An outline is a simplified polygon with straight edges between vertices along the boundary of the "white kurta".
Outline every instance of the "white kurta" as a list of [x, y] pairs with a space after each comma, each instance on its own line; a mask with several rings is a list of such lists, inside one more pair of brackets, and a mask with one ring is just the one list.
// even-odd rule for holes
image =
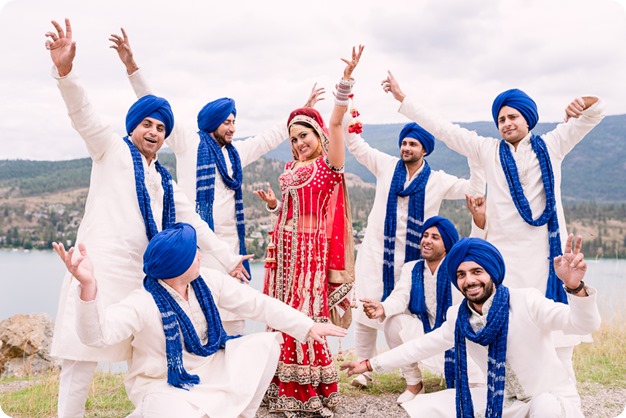
[[[172, 150], [176, 157], [176, 172], [177, 182], [192, 203], [196, 201], [196, 184], [197, 156], [200, 139], [197, 126], [191, 127], [177, 121], [171, 134], [165, 142]], [[222, 240], [228, 243], [233, 252], [239, 253], [240, 247], [236, 221], [235, 204], [235, 191], [228, 188], [216, 168], [213, 209], [214, 225], [214, 232]], [[233, 141], [233, 145], [239, 153], [242, 168], [256, 161], [266, 153], [280, 145], [289, 136], [286, 124], [281, 124], [259, 135], [242, 140]], [[137, 97], [141, 97], [154, 92], [139, 69], [128, 77]], [[233, 176], [233, 170], [226, 147], [221, 147], [228, 170], [229, 176]], [[223, 321], [235, 320], [239, 318], [230, 312], [220, 311]], [[214, 261], [207, 257], [201, 264], [209, 266]]]
[[[404, 263], [400, 276], [392, 292], [382, 304], [384, 309], [385, 315], [380, 319], [386, 331], [390, 327], [397, 330], [397, 325], [390, 322], [400, 320], [399, 338], [403, 343], [425, 335], [421, 319], [408, 310], [412, 286], [412, 270], [419, 260]], [[433, 273], [425, 262], [424, 264], [424, 289], [426, 306], [431, 328], [435, 324], [437, 308], [437, 275], [442, 264], [443, 259]], [[444, 363], [445, 353], [441, 352], [434, 356], [423, 360], [419, 363], [433, 373], [443, 376], [445, 372]], [[486, 382], [483, 374], [470, 358], [468, 364], [468, 375], [470, 384], [481, 384]], [[464, 299], [459, 290], [452, 286], [452, 304], [456, 305]], [[393, 343], [388, 340], [387, 342], [390, 347], [395, 347]]]
[[[77, 242], [87, 244], [99, 283], [100, 298], [105, 305], [117, 302], [142, 285], [143, 254], [148, 242], [145, 229], [136, 194], [134, 168], [129, 148], [120, 135], [115, 133], [111, 127], [103, 123], [96, 114], [75, 72], [60, 78], [54, 68], [53, 71], [73, 125], [85, 142], [92, 161], [89, 193], [86, 201], [85, 212], [77, 233]], [[75, 332], [75, 289], [77, 284], [68, 272], [63, 281], [55, 326], [51, 355], [65, 359], [88, 361], [125, 361], [130, 355], [130, 344], [124, 343], [102, 349], [87, 347], [80, 342]], [[238, 263], [241, 257], [231, 251], [227, 244], [219, 240], [195, 212], [195, 208], [174, 182], [173, 187], [177, 221], [183, 221], [192, 224], [197, 230], [199, 247], [204, 255], [213, 255], [215, 260], [221, 260], [223, 271], [231, 271]], [[148, 165], [143, 157], [145, 182], [151, 201], [151, 207], [157, 227], [161, 230], [163, 189], [161, 185], [161, 178], [153, 164]]]
[[[205, 358], [183, 350], [183, 364], [189, 373], [199, 375], [201, 382], [188, 391], [167, 385], [167, 363], [165, 337], [161, 315], [152, 295], [142, 288], [136, 290], [120, 302], [103, 309], [99, 294], [95, 301], [85, 303], [77, 297], [76, 306], [80, 314], [77, 329], [82, 340], [91, 345], [104, 346], [131, 338], [133, 350], [125, 382], [130, 399], [137, 408], [141, 409], [143, 400], [152, 395], [173, 396], [184, 399], [212, 418], [228, 418], [238, 416], [250, 402], [257, 389], [261, 375], [267, 366], [269, 351], [283, 341], [280, 333], [257, 333], [228, 341], [225, 348]], [[229, 275], [202, 267], [201, 274], [207, 283], [217, 306], [235, 312], [245, 318], [264, 322], [293, 336], [303, 342], [314, 323], [311, 319], [286, 305], [247, 286], [239, 286]], [[200, 337], [206, 342], [207, 324], [191, 287], [188, 306], [180, 305], [185, 309], [192, 312], [192, 321]], [[159, 416], [176, 416], [175, 412], [169, 415], [165, 411]]]
[[[200, 141], [196, 124], [192, 127], [177, 121], [171, 134], [167, 139], [166, 143], [176, 155], [176, 165], [177, 181], [191, 202], [196, 202], [196, 173], [198, 148]], [[214, 226], [216, 235], [231, 245], [233, 251], [239, 252], [239, 241], [237, 232], [235, 208], [235, 192], [227, 187], [220, 175], [216, 175], [215, 185], [215, 199], [213, 204]], [[232, 145], [236, 148], [240, 156], [242, 168], [256, 161], [266, 153], [278, 146], [289, 137], [286, 124], [281, 124], [259, 135], [242, 140], [233, 141]], [[143, 75], [143, 71], [139, 70], [128, 77], [138, 98], [153, 93]], [[232, 176], [233, 170], [226, 148], [222, 147], [229, 175]]]
[[[398, 158], [375, 149], [368, 145], [360, 135], [346, 133], [346, 144], [350, 153], [376, 177], [376, 189], [374, 201], [368, 219], [366, 233], [357, 254], [355, 265], [357, 300], [361, 298], [369, 298], [380, 301], [383, 293], [382, 273], [383, 269], [384, 235], [384, 225], [388, 195]], [[481, 171], [472, 167], [470, 180], [459, 178], [438, 170], [432, 170], [426, 186], [424, 204], [424, 220], [438, 214], [443, 199], [465, 199], [465, 194], [484, 194], [484, 184]], [[408, 212], [408, 198], [398, 197], [394, 276], [397, 283], [404, 262]], [[377, 321], [367, 318], [361, 309], [356, 309], [356, 321], [374, 328], [381, 328]], [[408, 172], [405, 187], [419, 175], [423, 169], [424, 165], [409, 179]]]
[[[512, 288], [533, 287], [545, 294], [549, 269], [548, 226], [536, 227], [528, 225], [520, 216], [511, 197], [507, 181], [500, 163], [499, 154], [500, 139], [482, 137], [473, 132], [443, 120], [406, 96], [399, 111], [425, 128], [453, 150], [467, 157], [469, 162], [483, 167], [488, 190], [487, 197], [487, 213], [486, 240], [495, 245], [503, 256], [507, 267], [506, 285]], [[547, 145], [554, 174], [554, 186], [561, 240], [564, 244], [567, 238], [567, 233], [561, 200], [561, 167], [563, 159], [584, 136], [604, 118], [605, 112], [604, 102], [599, 101], [583, 112], [581, 117], [558, 125], [554, 130], [541, 136]], [[517, 151], [512, 145], [507, 143], [516, 161], [517, 168], [525, 195], [529, 202], [535, 219], [544, 211], [546, 200], [538, 159], [530, 146], [530, 135], [518, 144]]]
[[[588, 297], [579, 297], [568, 295], [569, 305], [554, 302], [545, 298], [537, 289], [510, 289], [510, 301], [506, 359], [507, 367], [507, 387], [513, 387], [517, 393], [522, 393], [526, 395], [524, 399], [508, 399], [505, 392], [504, 417], [524, 417], [526, 413], [525, 407], [529, 401], [543, 393], [550, 393], [560, 398], [566, 417], [582, 417], [581, 412], [575, 406], [579, 400], [575, 385], [569, 378], [566, 370], [557, 355], [551, 340], [551, 331], [561, 330], [565, 333], [583, 335], [595, 331], [600, 326], [600, 315], [597, 308], [597, 297], [595, 289], [587, 287]], [[421, 338], [415, 339], [405, 344], [371, 359], [371, 365], [377, 373], [389, 370], [427, 358], [454, 345], [454, 333], [459, 304], [448, 309], [446, 322], [439, 328]], [[472, 358], [486, 375], [488, 348], [466, 340], [468, 357]], [[411, 416], [417, 416], [412, 411], [417, 410], [423, 411], [431, 400], [430, 395], [420, 395], [413, 400], [402, 405]], [[473, 399], [475, 406], [485, 405], [484, 400]], [[454, 403], [452, 402], [450, 409], [445, 417], [454, 415]], [[440, 395], [431, 398], [440, 400]]]

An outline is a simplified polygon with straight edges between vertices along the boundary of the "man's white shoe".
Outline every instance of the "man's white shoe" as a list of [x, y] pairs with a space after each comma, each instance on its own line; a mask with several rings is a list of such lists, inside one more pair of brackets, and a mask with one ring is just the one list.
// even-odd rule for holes
[[351, 384], [353, 386], [357, 388], [366, 388], [369, 384], [371, 382], [371, 378], [370, 378], [363, 374], [358, 375], [352, 379]]
[[416, 394], [414, 394], [407, 389], [397, 398], [397, 402], [399, 405], [412, 400], [419, 394], [423, 394], [425, 393], [425, 388], [423, 384], [422, 385], [421, 390]]
[[397, 402], [399, 405], [412, 400], [418, 395], [414, 394], [408, 390], [406, 390], [397, 398]]

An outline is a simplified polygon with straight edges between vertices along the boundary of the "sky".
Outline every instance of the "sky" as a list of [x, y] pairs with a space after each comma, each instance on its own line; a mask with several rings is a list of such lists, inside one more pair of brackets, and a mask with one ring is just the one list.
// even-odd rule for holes
[[226, 96], [237, 100], [237, 137], [251, 136], [286, 120], [290, 111], [303, 105], [314, 82], [327, 89], [326, 99], [316, 107], [328, 118], [333, 102], [332, 89], [344, 70], [340, 57], [349, 57], [352, 45], [365, 44], [365, 50], [355, 73], [354, 104], [361, 112], [360, 120], [366, 124], [409, 122], [397, 112], [399, 104], [379, 86], [389, 70], [396, 76], [404, 92], [454, 122], [490, 121], [492, 98], [508, 88], [521, 88], [538, 103], [541, 122], [562, 121], [565, 106], [575, 97], [588, 94], [598, 95], [607, 102], [609, 115], [626, 114], [626, 0], [416, 0], [354, 1], [240, 0], [225, 2], [186, 0], [59, 0], [0, 0], [0, 35], [3, 44], [0, 62], [0, 159], [62, 160], [89, 156], [83, 142], [73, 129], [51, 71], [52, 63], [45, 47], [45, 33], [53, 28], [49, 21], [70, 18], [78, 50], [74, 66], [99, 116], [123, 135], [125, 114], [135, 99], [124, 69], [108, 39], [110, 34], [126, 28], [138, 63], [156, 94], [168, 98], [175, 112], [176, 122], [195, 127], [197, 113], [206, 102]]

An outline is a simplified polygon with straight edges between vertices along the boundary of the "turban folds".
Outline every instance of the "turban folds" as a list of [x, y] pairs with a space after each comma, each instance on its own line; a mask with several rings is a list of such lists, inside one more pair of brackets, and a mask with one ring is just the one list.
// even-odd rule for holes
[[144, 253], [143, 262], [143, 269], [145, 274], [149, 277], [155, 279], [168, 279], [177, 277], [181, 275], [189, 269], [195, 259], [197, 250], [197, 241], [195, 228], [187, 223], [178, 223], [171, 227], [165, 229], [154, 236], [150, 241]]
[[405, 125], [401, 131], [399, 135], [399, 139], [398, 146], [400, 147], [404, 138], [408, 137], [413, 138], [419, 141], [428, 155], [434, 150], [435, 142], [435, 137], [415, 122], [412, 122]]
[[505, 265], [503, 257], [497, 248], [490, 243], [481, 238], [464, 238], [457, 242], [448, 253], [446, 258], [449, 278], [454, 286], [458, 287], [456, 277], [456, 273], [459, 265], [466, 261], [473, 261], [480, 265], [490, 276], [495, 285], [498, 286], [502, 283], [505, 275]]
[[230, 98], [224, 97], [208, 103], [200, 110], [197, 119], [199, 129], [212, 133], [232, 114], [236, 117], [236, 113], [237, 113], [234, 100]]
[[518, 89], [510, 89], [498, 95], [494, 101], [492, 107], [492, 115], [497, 128], [498, 124], [498, 116], [500, 111], [503, 106], [507, 106], [518, 110], [528, 124], [530, 130], [532, 130], [536, 125], [538, 121], [538, 112], [536, 103], [524, 92]]
[[142, 97], [133, 104], [128, 111], [126, 118], [126, 128], [128, 136], [145, 118], [151, 117], [160, 121], [165, 125], [165, 137], [169, 136], [174, 126], [174, 116], [170, 104], [166, 99], [152, 95], [147, 95]]
[[426, 232], [429, 228], [433, 227], [433, 226], [437, 228], [444, 244], [446, 252], [449, 252], [452, 247], [459, 239], [458, 231], [457, 230], [453, 223], [446, 218], [439, 216], [434, 216], [424, 221], [422, 228], [422, 233]]

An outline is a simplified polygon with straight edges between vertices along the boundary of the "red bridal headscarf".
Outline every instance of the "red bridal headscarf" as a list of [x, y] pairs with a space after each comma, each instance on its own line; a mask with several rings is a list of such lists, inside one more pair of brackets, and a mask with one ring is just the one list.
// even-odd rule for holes
[[[330, 318], [333, 323], [347, 329], [351, 322], [351, 314], [349, 293], [352, 289], [354, 280], [354, 250], [349, 199], [344, 177], [340, 183], [336, 186], [332, 194], [328, 212], [326, 213], [327, 231], [330, 231], [328, 260], [329, 302]], [[328, 154], [329, 134], [322, 117], [316, 109], [306, 107], [293, 110], [289, 116], [287, 125], [289, 130], [297, 121], [310, 125], [315, 131], [320, 139], [323, 156]], [[298, 155], [292, 147], [294, 159], [298, 160]]]
[[[313, 108], [306, 107], [296, 109], [290, 113], [287, 124], [289, 131], [294, 123], [300, 122], [305, 123], [313, 127], [320, 140], [324, 156], [327, 154], [329, 141], [329, 134], [322, 117], [318, 111]], [[292, 151], [295, 161], [299, 158], [292, 146]]]

